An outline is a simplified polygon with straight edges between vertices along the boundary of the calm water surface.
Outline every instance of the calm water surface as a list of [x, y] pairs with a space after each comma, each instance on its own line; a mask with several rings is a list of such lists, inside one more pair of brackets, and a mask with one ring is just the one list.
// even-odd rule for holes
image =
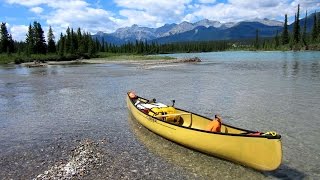
[[[179, 58], [199, 56], [204, 61], [196, 64], [179, 64], [144, 66], [133, 64], [108, 64], [69, 66], [49, 66], [45, 68], [28, 68], [17, 66], [0, 66], [0, 179], [32, 178], [46, 170], [56, 162], [67, 157], [69, 152], [78, 140], [86, 138], [96, 140], [107, 139], [108, 143], [103, 146], [112, 160], [110, 167], [102, 167], [94, 171], [89, 178], [105, 177], [122, 178], [123, 171], [129, 172], [127, 178], [162, 179], [236, 179], [284, 179], [320, 179], [320, 131], [320, 52], [223, 52], [219, 53], [177, 54], [171, 55]], [[127, 110], [125, 100], [126, 91], [134, 89], [141, 96], [154, 98], [164, 103], [170, 103], [171, 98], [176, 100], [176, 106], [210, 117], [217, 113], [221, 114], [225, 122], [232, 125], [254, 130], [266, 131], [275, 130], [282, 135], [283, 149], [283, 162], [279, 169], [273, 172], [263, 173], [239, 165], [202, 154], [177, 145], [156, 135], [137, 124]]]

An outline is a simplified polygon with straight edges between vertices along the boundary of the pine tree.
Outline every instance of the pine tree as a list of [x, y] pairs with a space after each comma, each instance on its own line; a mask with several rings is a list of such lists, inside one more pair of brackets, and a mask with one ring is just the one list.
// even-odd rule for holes
[[317, 21], [317, 17], [316, 13], [317, 15], [316, 11], [314, 14], [312, 31], [311, 34], [311, 41], [314, 42], [316, 41], [318, 34], [318, 28]]
[[96, 51], [95, 47], [95, 43], [91, 37], [90, 36], [88, 43], [88, 54], [91, 58], [92, 57], [95, 55]]
[[254, 42], [255, 49], [259, 49], [259, 31], [260, 30], [256, 29], [256, 33], [255, 44]]
[[302, 41], [305, 46], [307, 46], [307, 11], [306, 11], [304, 24], [302, 37]]
[[33, 30], [34, 28], [35, 45], [35, 53], [44, 54], [46, 54], [47, 50], [46, 41], [45, 42], [44, 31], [42, 29], [41, 24], [35, 21], [34, 23]]
[[294, 31], [293, 34], [294, 42], [295, 44], [299, 43], [300, 39], [300, 23], [299, 16], [300, 6], [298, 3], [298, 8], [297, 13], [295, 17], [294, 29], [292, 30]]
[[280, 44], [278, 34], [278, 30], [276, 31], [275, 42], [275, 48], [278, 48]]
[[70, 40], [70, 54], [75, 54], [76, 49], [75, 44], [76, 44], [75, 40], [75, 36], [73, 28], [71, 28], [71, 31], [69, 39], [70, 38], [69, 42]]
[[61, 32], [60, 37], [60, 39], [58, 45], [59, 43], [59, 47], [58, 52], [59, 56], [64, 56], [65, 50], [65, 38]]
[[35, 53], [34, 52], [35, 43], [34, 30], [31, 25], [30, 23], [29, 25], [28, 32], [26, 36], [26, 46], [25, 53], [28, 55]]
[[8, 39], [9, 43], [7, 49], [7, 53], [9, 54], [13, 53], [15, 49], [14, 42], [14, 41], [11, 34], [9, 34]]
[[320, 13], [316, 13], [318, 14], [317, 21], [318, 19], [317, 26], [317, 40], [320, 41]]
[[49, 29], [47, 37], [48, 37], [48, 53], [55, 53], [56, 51], [56, 46], [55, 42], [54, 38], [55, 39], [51, 26], [49, 26]]
[[285, 19], [284, 26], [282, 34], [282, 45], [288, 44], [289, 42], [289, 37], [288, 26], [287, 21], [288, 23], [287, 18], [287, 14], [285, 14]]
[[4, 53], [9, 51], [8, 50], [10, 43], [9, 39], [9, 35], [6, 25], [7, 24], [3, 22], [1, 23], [0, 42], [0, 53]]
[[104, 52], [105, 52], [105, 42], [104, 37], [102, 37], [101, 44], [101, 50], [99, 51]]
[[69, 26], [66, 31], [65, 46], [64, 44], [65, 50], [65, 54], [69, 54], [71, 51], [71, 34]]
[[78, 45], [77, 52], [81, 55], [85, 52], [83, 46], [83, 35], [82, 34], [80, 26], [77, 30], [77, 39]]

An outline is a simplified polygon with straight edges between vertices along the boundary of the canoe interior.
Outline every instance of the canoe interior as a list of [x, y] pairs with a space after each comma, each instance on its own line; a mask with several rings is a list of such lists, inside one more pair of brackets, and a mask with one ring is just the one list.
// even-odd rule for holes
[[[178, 108], [174, 108], [176, 109], [176, 114], [178, 114], [182, 117], [183, 121], [182, 123], [178, 124], [171, 123], [174, 125], [182, 126], [183, 127], [201, 131], [205, 131], [206, 126], [213, 120], [211, 119], [203, 116], [184, 110]], [[255, 131], [247, 130], [231, 126], [224, 123], [222, 123], [221, 130], [220, 134], [236, 135], [245, 136], [251, 136], [247, 134], [253, 133], [257, 132]], [[143, 103], [147, 103], [148, 101], [147, 99], [140, 97], [136, 98], [138, 99], [131, 99], [131, 100], [133, 104], [138, 100], [142, 102]], [[213, 133], [218, 133], [216, 132], [210, 132]]]

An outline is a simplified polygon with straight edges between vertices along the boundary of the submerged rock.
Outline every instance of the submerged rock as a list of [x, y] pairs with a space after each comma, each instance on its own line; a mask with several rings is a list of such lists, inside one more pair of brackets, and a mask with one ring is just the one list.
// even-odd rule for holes
[[194, 58], [189, 58], [181, 60], [183, 62], [201, 62], [201, 59], [198, 57], [192, 57]]
[[83, 176], [87, 174], [92, 167], [98, 166], [101, 164], [102, 158], [102, 153], [100, 152], [99, 143], [89, 140], [84, 140], [79, 143], [79, 145], [72, 150], [68, 160], [66, 162], [62, 162], [62, 161], [57, 163], [52, 167], [47, 170], [43, 172], [45, 173], [40, 174], [35, 178], [33, 179], [78, 179]]

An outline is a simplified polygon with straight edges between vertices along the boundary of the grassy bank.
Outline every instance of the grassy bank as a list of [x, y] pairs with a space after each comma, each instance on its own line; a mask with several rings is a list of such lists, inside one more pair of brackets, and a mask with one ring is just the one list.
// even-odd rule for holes
[[0, 64], [5, 64], [14, 63], [18, 64], [28, 62], [38, 61], [42, 62], [51, 61], [69, 61], [79, 59], [91, 59], [93, 60], [98, 59], [102, 59], [108, 61], [108, 60], [112, 61], [119, 60], [119, 61], [124, 60], [157, 60], [176, 59], [168, 56], [144, 55], [130, 54], [109, 53], [105, 53], [101, 52], [92, 58], [86, 55], [82, 56], [78, 55], [72, 55], [60, 56], [56, 54], [49, 54], [43, 55], [35, 54], [28, 56], [16, 54], [0, 54]]

